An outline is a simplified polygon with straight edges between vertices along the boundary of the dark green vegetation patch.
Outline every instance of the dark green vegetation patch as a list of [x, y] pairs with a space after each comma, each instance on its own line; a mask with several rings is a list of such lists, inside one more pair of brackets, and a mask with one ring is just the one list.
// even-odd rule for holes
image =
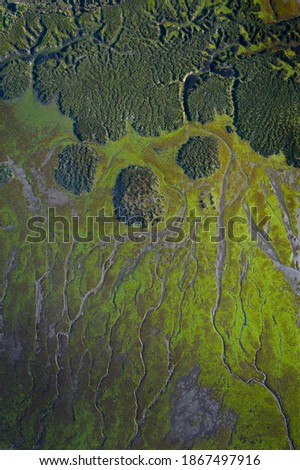
[[198, 121], [203, 124], [214, 120], [216, 113], [223, 114], [233, 115], [233, 106], [231, 98], [231, 91], [233, 83], [233, 78], [225, 78], [219, 75], [206, 73], [201, 75], [193, 87], [186, 91], [185, 98], [185, 108], [188, 119]]
[[123, 220], [129, 225], [138, 224], [144, 228], [150, 223], [158, 222], [164, 213], [163, 202], [164, 197], [160, 194], [159, 181], [156, 175], [150, 168], [131, 165], [121, 171], [117, 178], [113, 199], [114, 205], [118, 219]]
[[13, 176], [13, 171], [9, 165], [2, 163], [0, 165], [0, 187], [4, 185], [5, 184], [10, 182]]
[[30, 67], [27, 61], [20, 59], [15, 59], [0, 65], [0, 97], [7, 99], [13, 99], [21, 96], [25, 92], [29, 85], [31, 80]]
[[210, 176], [216, 172], [220, 168], [219, 149], [219, 145], [217, 139], [210, 137], [191, 137], [180, 149], [177, 156], [177, 163], [184, 171], [187, 176], [192, 179], [197, 179]]
[[242, 57], [237, 64], [242, 75], [241, 79], [236, 85], [236, 106], [235, 123], [239, 134], [245, 139], [250, 141], [251, 145], [255, 151], [266, 157], [278, 153], [282, 150], [286, 155], [288, 164], [300, 167], [300, 128], [299, 124], [300, 106], [300, 84], [298, 75], [290, 75], [291, 71], [300, 67], [299, 58], [287, 60], [285, 54], [264, 53], [253, 57]]
[[97, 153], [90, 147], [83, 144], [71, 144], [63, 149], [59, 156], [59, 162], [58, 167], [55, 172], [55, 180], [66, 189], [74, 192], [75, 196], [85, 192], [90, 192], [92, 188], [96, 171], [97, 165], [99, 159]]
[[196, 120], [204, 124], [213, 120], [216, 114], [227, 114], [235, 119], [238, 134], [249, 141], [255, 150], [266, 156], [284, 150], [289, 164], [298, 166], [299, 141], [297, 135], [297, 114], [299, 110], [299, 47], [300, 35], [299, 18], [273, 24], [265, 15], [264, 6], [253, 0], [236, 0], [205, 2], [195, 0], [177, 1], [104, 1], [55, 0], [45, 6], [44, 2], [28, 2], [13, 6], [2, 6], [0, 12], [0, 97], [11, 99], [21, 96], [32, 80], [36, 95], [44, 103], [57, 99], [61, 112], [73, 119], [75, 132], [79, 139], [104, 143], [110, 140], [116, 140], [125, 135], [129, 122], [142, 135], [155, 136], [164, 131], [171, 131], [181, 126], [185, 120]]

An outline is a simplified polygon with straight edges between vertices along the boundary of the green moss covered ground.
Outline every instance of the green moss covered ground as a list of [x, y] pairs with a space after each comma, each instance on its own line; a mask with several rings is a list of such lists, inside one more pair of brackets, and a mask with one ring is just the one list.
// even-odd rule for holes
[[[270, 2], [154, 1], [128, 2], [100, 8], [97, 0], [90, 9], [87, 2], [54, 1], [47, 15], [39, 6], [22, 5], [14, 12], [1, 5], [1, 87], [0, 160], [13, 171], [13, 179], [0, 187], [0, 448], [30, 449], [300, 449], [299, 306], [299, 186], [298, 155], [299, 19], [278, 22]], [[177, 232], [168, 233], [162, 219], [156, 226], [157, 241], [101, 241], [96, 230], [94, 240], [89, 240], [93, 227], [86, 222], [86, 217], [97, 216], [100, 209], [110, 216], [114, 211], [114, 189], [120, 172], [129, 166], [147, 167], [157, 175], [165, 219], [177, 217]], [[90, 191], [77, 195], [58, 184], [54, 176], [62, 151], [82, 140], [100, 156]], [[178, 150], [193, 137], [217, 139], [220, 164], [208, 178], [190, 179], [177, 163]], [[45, 228], [49, 207], [72, 228], [78, 226], [76, 239], [64, 239], [61, 218], [54, 231], [55, 238], [30, 244], [28, 235], [38, 235], [27, 221], [33, 216], [41, 217], [35, 225]], [[20, 59], [19, 76], [10, 76], [12, 61]], [[192, 73], [198, 78], [188, 91], [186, 79]], [[110, 237], [117, 226], [115, 217], [105, 232]], [[127, 228], [122, 224], [119, 237], [127, 234]], [[217, 225], [226, 236], [218, 237]], [[251, 79], [242, 73], [245, 66]], [[284, 99], [289, 105], [285, 115]]]
[[[92, 192], [77, 197], [61, 191], [54, 178], [59, 151], [68, 142], [76, 141], [68, 127], [68, 119], [59, 117], [31, 128], [22, 108], [28, 97], [14, 104], [1, 103], [2, 110], [11, 118], [1, 126], [2, 161], [9, 155], [17, 167], [23, 167], [34, 194], [39, 199], [42, 213], [55, 189], [57, 214], [70, 217], [74, 210], [80, 216], [97, 214], [99, 208], [104, 207], [108, 213], [113, 210], [112, 191], [118, 174], [125, 165], [146, 165], [158, 174], [168, 216], [187, 213], [194, 208], [201, 217], [223, 214], [225, 224], [233, 216], [247, 217], [245, 207], [258, 206], [260, 216], [271, 214], [270, 233], [281, 264], [276, 264], [258, 243], [249, 239], [249, 226], [236, 226], [237, 234], [246, 234], [247, 238], [238, 244], [226, 239], [226, 252], [220, 278], [215, 271], [220, 244], [210, 242], [210, 234], [202, 231], [203, 241], [197, 244], [185, 239], [177, 244], [161, 241], [156, 244], [113, 243], [61, 243], [59, 236], [56, 243], [26, 244], [26, 221], [31, 214], [21, 178], [1, 188], [1, 290], [4, 294], [2, 311], [5, 351], [1, 352], [1, 371], [2, 449], [14, 445], [20, 448], [174, 448], [283, 449], [300, 446], [298, 419], [299, 366], [298, 361], [300, 343], [298, 321], [299, 299], [290, 278], [282, 272], [281, 265], [293, 268], [295, 261], [282, 212], [288, 211], [292, 230], [297, 231], [297, 172], [284, 164], [284, 157], [273, 157], [267, 160], [259, 156], [234, 133], [228, 134], [226, 128], [232, 121], [224, 115], [205, 127], [192, 122], [174, 133], [152, 138], [141, 137], [133, 129], [122, 139], [104, 146], [93, 145], [101, 157]], [[187, 437], [173, 432], [174, 410], [180, 401], [180, 379], [188, 376], [195, 367], [200, 371], [193, 386], [208, 394], [206, 399], [219, 404], [221, 417], [214, 421], [213, 410], [204, 418], [213, 422], [212, 431], [201, 424], [198, 435]], [[221, 169], [207, 179], [191, 181], [176, 164], [177, 150], [192, 136], [212, 136], [219, 140]], [[200, 209], [199, 198], [204, 193], [213, 195], [215, 208]], [[274, 188], [274, 173], [281, 189], [285, 210]], [[33, 102], [31, 108], [42, 115], [49, 109]], [[188, 415], [183, 424], [188, 431], [190, 425]], [[13, 130], [17, 139], [13, 144], [10, 136]], [[41, 168], [39, 179], [33, 176]]]

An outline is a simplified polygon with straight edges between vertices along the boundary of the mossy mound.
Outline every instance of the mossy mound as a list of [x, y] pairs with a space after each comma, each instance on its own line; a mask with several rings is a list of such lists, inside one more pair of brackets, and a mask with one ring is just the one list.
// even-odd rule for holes
[[94, 149], [84, 144], [71, 144], [64, 148], [60, 154], [58, 167], [55, 171], [55, 180], [66, 189], [74, 192], [75, 196], [85, 192], [90, 192], [92, 188], [99, 158], [98, 155]]
[[144, 228], [150, 223], [153, 223], [160, 221], [164, 211], [163, 202], [164, 198], [160, 192], [158, 176], [149, 168], [131, 165], [121, 171], [117, 178], [114, 190], [114, 195], [113, 202], [118, 220], [124, 220], [127, 225], [137, 224]]
[[177, 156], [177, 163], [184, 171], [187, 176], [192, 179], [197, 179], [205, 177], [208, 177], [216, 172], [220, 168], [219, 149], [219, 144], [216, 138], [210, 137], [191, 137], [180, 149]]
[[10, 182], [13, 176], [13, 171], [9, 165], [3, 163], [1, 164], [0, 165], [0, 187]]

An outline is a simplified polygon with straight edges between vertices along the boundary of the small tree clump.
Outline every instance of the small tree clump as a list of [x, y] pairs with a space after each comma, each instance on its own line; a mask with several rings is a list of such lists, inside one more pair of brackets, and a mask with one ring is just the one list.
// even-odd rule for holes
[[55, 171], [55, 180], [66, 189], [74, 192], [75, 196], [85, 192], [90, 192], [92, 188], [99, 158], [98, 155], [94, 149], [84, 144], [71, 144], [63, 149], [59, 156], [59, 160], [58, 167]]
[[160, 220], [164, 211], [163, 202], [164, 198], [161, 194], [159, 188], [159, 180], [155, 173], [150, 169], [146, 167], [136, 166], [131, 165], [121, 171], [117, 178], [114, 193], [113, 202], [118, 220], [124, 220], [127, 225], [139, 224], [143, 229], [150, 223], [154, 224]]
[[177, 163], [184, 171], [187, 176], [192, 179], [197, 179], [210, 176], [216, 172], [220, 168], [219, 149], [219, 144], [216, 138], [210, 137], [191, 137], [180, 149], [177, 156]]
[[0, 165], [0, 187], [10, 182], [13, 176], [13, 171], [9, 165], [3, 163], [1, 164]]

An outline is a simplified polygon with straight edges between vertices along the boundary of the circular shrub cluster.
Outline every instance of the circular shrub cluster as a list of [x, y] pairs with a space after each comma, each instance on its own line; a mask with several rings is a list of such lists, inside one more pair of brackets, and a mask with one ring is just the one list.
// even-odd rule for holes
[[150, 169], [146, 167], [136, 166], [131, 165], [121, 171], [117, 178], [114, 191], [114, 196], [113, 201], [117, 218], [120, 220], [124, 220], [127, 225], [139, 224], [143, 229], [150, 223], [154, 223], [159, 221], [163, 214], [163, 201], [164, 197], [160, 194], [159, 187], [159, 180], [155, 173]]
[[13, 175], [13, 171], [9, 165], [2, 163], [0, 165], [0, 186], [2, 186], [7, 183], [12, 179]]
[[98, 155], [94, 149], [84, 144], [71, 144], [63, 149], [59, 156], [59, 160], [58, 167], [55, 171], [55, 180], [66, 189], [74, 192], [75, 196], [85, 192], [90, 192], [92, 188], [99, 158]]
[[210, 137], [202, 137], [191, 137], [180, 149], [177, 156], [177, 163], [184, 171], [187, 176], [192, 179], [197, 179], [210, 176], [216, 172], [220, 168], [219, 149], [219, 144], [216, 138]]

